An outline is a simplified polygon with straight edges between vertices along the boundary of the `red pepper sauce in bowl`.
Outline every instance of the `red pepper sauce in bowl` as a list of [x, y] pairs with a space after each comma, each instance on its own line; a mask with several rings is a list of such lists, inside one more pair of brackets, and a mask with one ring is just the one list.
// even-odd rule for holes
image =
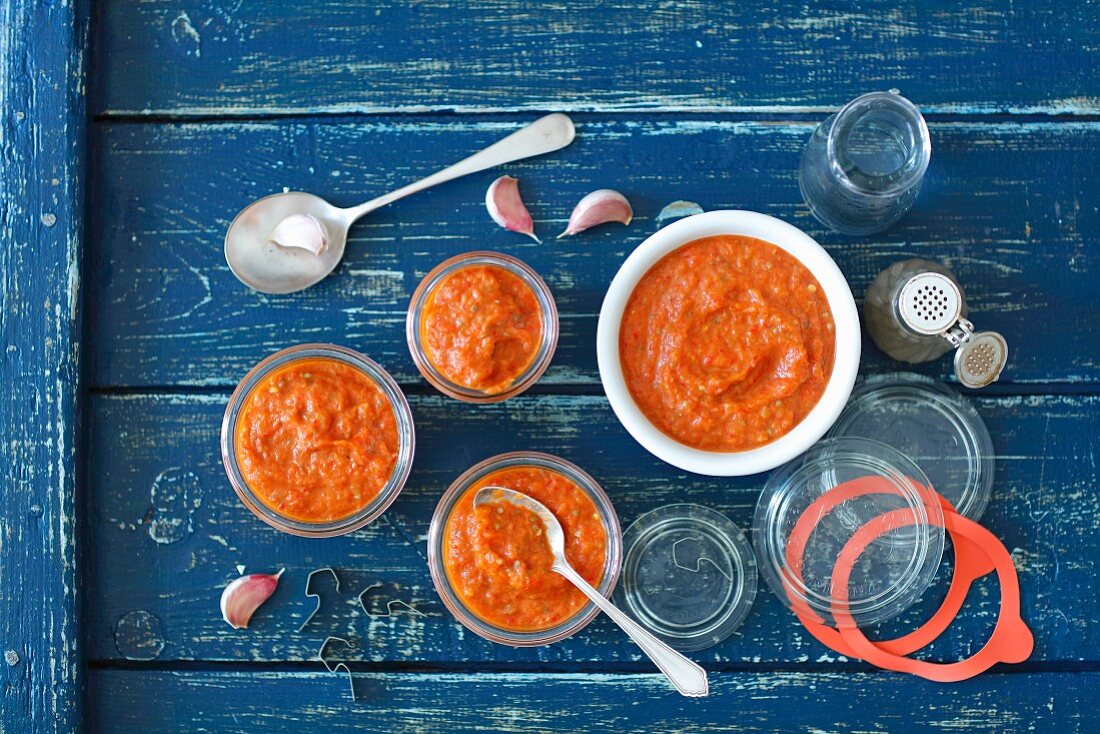
[[493, 472], [469, 488], [456, 503], [445, 524], [443, 544], [443, 565], [452, 589], [468, 610], [487, 623], [512, 631], [535, 631], [552, 628], [577, 614], [589, 600], [565, 578], [550, 570], [553, 560], [540, 519], [531, 511], [506, 502], [494, 502], [474, 508], [473, 499], [480, 487], [499, 486], [526, 493], [546, 506], [556, 517], [564, 530], [566, 556], [575, 569], [594, 587], [601, 582], [607, 551], [607, 536], [596, 505], [582, 488], [558, 472], [533, 466], [520, 466]]
[[264, 376], [246, 397], [237, 419], [235, 436], [236, 460], [248, 488], [262, 503], [281, 516], [304, 522], [329, 522], [348, 517], [366, 507], [378, 496], [393, 474], [399, 451], [399, 435], [394, 410], [385, 393], [369, 375], [341, 361], [322, 357], [296, 360]]
[[426, 357], [437, 371], [452, 383], [489, 394], [504, 392], [531, 366], [539, 352], [543, 334], [541, 306], [533, 289], [518, 276], [501, 267], [490, 265], [469, 265], [448, 275], [433, 288], [424, 306], [419, 327]]
[[810, 412], [824, 393], [835, 361], [834, 320], [825, 294], [808, 268], [781, 248], [759, 239], [737, 235], [715, 235], [691, 242], [662, 257], [641, 279], [629, 298], [620, 326], [619, 347], [622, 373], [635, 403], [654, 426], [681, 443], [697, 449], [724, 452], [746, 451], [764, 445], [786, 434]]

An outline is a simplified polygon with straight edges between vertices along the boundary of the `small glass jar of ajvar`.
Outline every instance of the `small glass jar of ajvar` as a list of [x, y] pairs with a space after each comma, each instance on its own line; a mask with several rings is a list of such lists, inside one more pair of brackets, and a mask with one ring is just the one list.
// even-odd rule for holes
[[558, 339], [558, 316], [554, 299], [547, 285], [535, 271], [518, 259], [499, 253], [481, 251], [462, 254], [442, 262], [425, 276], [411, 298], [406, 325], [407, 339], [412, 358], [425, 379], [443, 393], [460, 400], [480, 403], [497, 402], [519, 394], [535, 383], [551, 363]]
[[326, 537], [347, 534], [373, 521], [396, 499], [407, 479], [413, 461], [415, 436], [411, 411], [398, 385], [380, 365], [356, 351], [335, 345], [305, 344], [281, 350], [258, 363], [239, 383], [226, 408], [221, 431], [221, 453], [228, 479], [244, 505], [260, 519], [283, 532], [306, 537]]
[[[538, 549], [542, 524], [531, 511], [508, 507], [508, 512], [530, 513], [530, 518], [515, 518], [502, 513], [496, 530], [482, 526], [482, 522], [493, 523], [505, 506], [472, 508], [473, 495], [484, 486], [502, 486], [527, 493], [547, 506], [563, 526], [566, 537], [566, 553], [571, 565], [605, 597], [611, 596], [619, 577], [623, 550], [621, 530], [611, 500], [593, 478], [573, 464], [554, 456], [536, 452], [513, 452], [485, 459], [458, 477], [441, 498], [432, 517], [428, 541], [428, 560], [433, 583], [444, 604], [461, 624], [487, 640], [515, 647], [541, 646], [566, 639], [585, 627], [600, 610], [565, 579], [549, 570], [549, 559], [522, 558], [525, 543], [534, 543], [534, 553], [549, 552], [548, 546]], [[528, 521], [536, 525], [525, 534], [523, 526]], [[485, 532], [496, 532], [496, 542]], [[478, 542], [468, 545], [472, 533]]]

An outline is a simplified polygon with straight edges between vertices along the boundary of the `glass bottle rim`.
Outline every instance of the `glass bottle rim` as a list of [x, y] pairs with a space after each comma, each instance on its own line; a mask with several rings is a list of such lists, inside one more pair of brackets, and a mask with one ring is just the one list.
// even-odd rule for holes
[[[411, 297], [406, 320], [406, 335], [409, 351], [418, 370], [429, 383], [441, 392], [456, 399], [476, 403], [498, 402], [522, 393], [538, 381], [549, 366], [556, 350], [559, 332], [559, 319], [555, 301], [549, 287], [533, 268], [515, 257], [492, 251], [471, 251], [450, 258], [440, 263], [423, 278]], [[421, 338], [420, 325], [423, 310], [431, 294], [444, 278], [461, 269], [481, 264], [499, 267], [518, 277], [532, 290], [539, 304], [542, 333], [539, 349], [531, 363], [508, 387], [499, 392], [491, 393], [467, 387], [454, 382], [441, 373], [430, 360]]]
[[591, 476], [574, 464], [551, 454], [531, 451], [516, 451], [492, 456], [474, 465], [461, 474], [442, 495], [433, 513], [428, 536], [428, 565], [437, 594], [451, 613], [464, 627], [493, 642], [515, 647], [529, 647], [547, 645], [570, 637], [588, 625], [599, 614], [599, 608], [590, 600], [571, 617], [546, 630], [528, 631], [509, 630], [484, 621], [467, 608], [455, 592], [444, 567], [442, 550], [446, 525], [457, 502], [477, 481], [501, 469], [522, 466], [534, 466], [559, 473], [579, 486], [596, 505], [607, 535], [607, 548], [603, 575], [596, 589], [606, 598], [610, 598], [619, 579], [623, 556], [623, 537], [617, 514], [608, 495]]
[[[303, 537], [329, 537], [347, 534], [368, 524], [379, 517], [396, 499], [405, 485], [411, 469], [415, 452], [415, 430], [411, 411], [401, 389], [385, 369], [365, 355], [343, 346], [321, 343], [306, 343], [283, 349], [270, 355], [259, 362], [242, 378], [229, 400], [223, 417], [220, 444], [223, 465], [230, 483], [241, 502], [258, 518], [282, 532]], [[356, 369], [373, 381], [386, 396], [394, 414], [398, 432], [398, 455], [391, 475], [376, 497], [363, 508], [347, 517], [321, 523], [303, 522], [280, 514], [261, 501], [249, 487], [238, 464], [236, 453], [236, 425], [243, 405], [261, 380], [276, 369], [301, 359], [324, 358], [333, 359]]]
[[[909, 100], [897, 92], [887, 91], [878, 91], [864, 94], [849, 101], [835, 114], [826, 141], [826, 155], [831, 171], [841, 186], [863, 196], [886, 198], [895, 196], [911, 188], [922, 180], [930, 161], [931, 147], [930, 136], [926, 121], [918, 108]], [[840, 123], [869, 105], [878, 102], [884, 102], [898, 108], [907, 116], [912, 118], [916, 122], [918, 143], [916, 147], [917, 163], [906, 175], [882, 189], [873, 191], [855, 183], [839, 164], [837, 149], [837, 130], [841, 127]]]

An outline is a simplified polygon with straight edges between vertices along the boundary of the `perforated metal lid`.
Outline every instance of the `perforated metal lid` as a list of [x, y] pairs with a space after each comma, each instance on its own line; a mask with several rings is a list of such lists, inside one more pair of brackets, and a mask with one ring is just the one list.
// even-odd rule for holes
[[615, 599], [620, 608], [666, 643], [682, 651], [699, 651], [721, 642], [740, 626], [749, 612], [757, 593], [757, 563], [750, 544], [740, 529], [722, 514], [703, 506], [685, 503], [665, 506], [642, 515], [625, 531], [623, 568]]
[[962, 296], [958, 286], [949, 278], [937, 272], [925, 272], [912, 277], [903, 287], [899, 295], [898, 309], [902, 322], [909, 328], [919, 334], [926, 335], [943, 334], [956, 323], [961, 315]]
[[983, 387], [997, 380], [1007, 362], [1008, 354], [1008, 346], [1003, 336], [997, 332], [986, 331], [975, 333], [971, 332], [958, 346], [954, 360], [956, 376], [963, 385], [973, 388]]

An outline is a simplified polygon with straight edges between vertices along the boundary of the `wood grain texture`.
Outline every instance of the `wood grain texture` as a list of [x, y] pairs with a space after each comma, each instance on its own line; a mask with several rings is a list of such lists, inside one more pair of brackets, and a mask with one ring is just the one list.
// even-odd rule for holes
[[77, 533], [80, 526], [76, 513], [77, 461], [77, 381], [80, 343], [79, 274], [83, 220], [84, 66], [87, 20], [84, 3], [60, 4], [18, 0], [0, 3], [0, 342], [0, 524], [0, 648], [3, 689], [0, 700], [0, 732], [47, 732], [72, 730], [79, 720], [81, 697], [79, 673], [83, 648], [78, 621]]
[[[1100, 640], [1096, 608], [1100, 527], [1096, 434], [1100, 433], [1099, 234], [1100, 32], [1094, 3], [996, 0], [971, 8], [948, 2], [748, 3], [576, 0], [565, 5], [505, 0], [318, 0], [101, 0], [92, 59], [90, 204], [83, 307], [88, 314], [87, 487], [81, 502], [89, 543], [78, 572], [87, 593], [82, 641], [90, 665], [87, 730], [113, 732], [366, 730], [386, 732], [535, 731], [1094, 731]], [[624, 527], [644, 512], [673, 501], [700, 501], [747, 528], [764, 476], [721, 480], [684, 474], [646, 454], [621, 428], [600, 393], [594, 350], [596, 318], [606, 287], [625, 256], [656, 228], [656, 213], [674, 199], [768, 212], [810, 231], [836, 258], [858, 298], [880, 268], [914, 254], [948, 263], [966, 286], [975, 324], [1007, 334], [1013, 357], [999, 387], [971, 397], [988, 423], [998, 456], [995, 492], [983, 522], [1012, 550], [1037, 648], [1031, 660], [949, 687], [879, 671], [833, 654], [808, 637], [765, 585], [740, 632], [696, 657], [712, 671], [713, 697], [691, 702], [675, 695], [617, 629], [601, 617], [569, 641], [520, 651], [491, 644], [460, 627], [438, 601], [426, 567], [426, 532], [440, 493], [464, 468], [489, 455], [515, 449], [542, 449], [578, 462], [608, 489]], [[345, 538], [316, 541], [282, 535], [256, 520], [238, 501], [224, 476], [216, 440], [229, 390], [263, 355], [302, 341], [337, 341], [374, 356], [407, 387], [418, 430], [418, 458], [405, 491], [380, 521]], [[51, 712], [51, 696], [70, 694], [78, 650], [56, 671], [45, 640], [73, 642], [73, 628], [54, 625], [72, 601], [71, 525], [46, 525], [72, 498], [70, 422], [73, 299], [38, 311], [44, 290], [72, 285], [76, 227], [61, 215], [52, 230], [38, 227], [40, 183], [17, 157], [29, 196], [11, 201], [2, 175], [4, 384], [30, 385], [0, 399], [5, 430], [0, 460], [15, 459], [0, 502], [0, 607], [43, 578], [48, 622], [25, 615], [4, 639], [28, 640], [36, 660], [8, 668], [0, 732], [23, 730], [23, 712]], [[493, 406], [468, 406], [433, 393], [415, 372], [404, 342], [405, 307], [420, 278], [443, 258], [470, 249], [500, 249], [530, 262], [554, 290], [563, 321], [556, 359], [534, 393]], [[346, 261], [320, 286], [288, 298], [254, 294], [234, 280], [221, 255], [225, 228], [244, 203], [283, 188], [307, 189], [349, 205], [421, 177], [503, 135], [544, 109], [576, 112], [579, 137], [566, 151], [446, 185], [374, 213], [352, 230]], [[826, 111], [865, 91], [897, 87], [932, 115], [933, 164], [914, 212], [886, 234], [855, 240], [824, 231], [802, 205], [795, 174], [802, 145]], [[542, 236], [557, 234], [577, 199], [595, 187], [620, 187], [636, 206], [636, 222], [541, 246], [492, 225], [481, 202], [488, 182], [504, 171], [517, 176]], [[247, 630], [233, 631], [221, 620], [216, 601], [240, 563], [251, 573], [287, 567], [281, 585]], [[939, 661], [969, 655], [987, 638], [997, 614], [998, 584], [987, 578], [972, 590], [962, 619], [926, 653]], [[0, 7], [0, 65], [48, 106], [62, 80], [34, 75], [6, 19], [60, 13]], [[0, 139], [7, 164], [16, 133], [61, 161], [63, 125], [30, 129], [0, 84]], [[316, 650], [330, 631], [351, 637], [359, 703], [348, 702], [345, 675], [322, 673]], [[302, 594], [307, 572], [325, 564], [340, 568], [342, 593], [320, 578], [321, 612], [303, 632], [295, 631], [315, 603]], [[924, 619], [946, 589], [947, 563], [927, 599], [877, 633], [898, 634]], [[866, 343], [862, 374], [898, 368]], [[944, 359], [919, 370], [943, 379], [951, 367]], [[363, 613], [353, 595], [374, 584]], [[387, 606], [407, 601], [425, 617]], [[76, 197], [65, 175], [56, 190]], [[23, 243], [51, 244], [41, 256]]]
[[1089, 700], [1100, 685], [1100, 674], [1045, 673], [1022, 675], [989, 675], [960, 684], [938, 685], [893, 675], [745, 672], [712, 675], [712, 698], [699, 700], [678, 697], [658, 675], [482, 674], [357, 674], [358, 702], [349, 702], [345, 675], [298, 672], [167, 672], [95, 671], [92, 675], [93, 723], [106, 731], [156, 733], [177, 731], [177, 721], [188, 721], [193, 731], [235, 733], [308, 731], [407, 733], [501, 732], [506, 733], [558, 731], [591, 732], [775, 732], [780, 725], [790, 730], [834, 734], [841, 732], [994, 732], [1057, 731], [1063, 734], [1095, 731], [1096, 717]]
[[[517, 650], [485, 642], [458, 625], [438, 600], [426, 564], [426, 537], [431, 516], [442, 491], [467, 467], [488, 456], [512, 450], [542, 450], [568, 458], [592, 473], [611, 495], [624, 528], [643, 512], [676, 501], [698, 502], [717, 509], [748, 531], [763, 476], [724, 480], [683, 474], [651, 457], [622, 430], [602, 396], [525, 396], [492, 406], [468, 406], [441, 396], [415, 396], [411, 401], [418, 437], [417, 457], [408, 485], [381, 521], [349, 536], [319, 541], [292, 537], [267, 528], [241, 505], [224, 476], [217, 439], [225, 396], [111, 396], [93, 399], [90, 450], [92, 547], [85, 573], [97, 582], [89, 587], [88, 643], [90, 660], [156, 659], [160, 664], [178, 660], [301, 661], [312, 659], [326, 633], [347, 634], [365, 641], [356, 655], [372, 662], [484, 666], [551, 663], [598, 670], [603, 666], [649, 670], [636, 649], [603, 617], [569, 641], [544, 648]], [[976, 403], [989, 426], [999, 458], [993, 500], [983, 521], [1012, 551], [1020, 573], [1025, 617], [1037, 635], [1035, 662], [1097, 661], [1100, 629], [1093, 623], [1100, 538], [1100, 505], [1095, 437], [1100, 430], [1100, 397], [983, 398]], [[846, 665], [800, 630], [794, 618], [764, 586], [740, 633], [696, 657], [713, 664]], [[217, 603], [222, 586], [237, 575], [236, 563], [255, 573], [288, 568], [276, 595], [261, 609], [249, 631], [232, 631], [220, 618]], [[974, 591], [963, 620], [928, 652], [936, 660], [970, 655], [988, 637], [1000, 601], [992, 578]], [[340, 568], [345, 584], [339, 596], [328, 579], [319, 580], [325, 597], [322, 613], [302, 634], [295, 632], [315, 604], [302, 594], [307, 571], [326, 564]], [[946, 587], [946, 572], [936, 590], [893, 627], [912, 629], [934, 609]], [[375, 581], [384, 585], [369, 596], [370, 618], [355, 609], [355, 594]], [[407, 601], [427, 616], [386, 615], [387, 600]]]
[[93, 107], [98, 115], [245, 115], [332, 112], [514, 111], [518, 109], [707, 111], [819, 109], [838, 105], [865, 91], [897, 87], [929, 111], [1096, 114], [1100, 108], [1093, 70], [1100, 64], [1100, 31], [1092, 3], [1035, 3], [1000, 0], [966, 8], [946, 1], [900, 3], [889, 0], [808, 4], [794, 0], [763, 4], [682, 0], [678, 2], [581, 0], [557, 4], [487, 0], [313, 2], [201, 0], [104, 1]]
[[[345, 261], [328, 280], [303, 293], [275, 298], [249, 291], [232, 276], [222, 257], [223, 234], [235, 213], [253, 198], [286, 188], [316, 191], [345, 206], [416, 179], [514, 129], [515, 123], [445, 119], [178, 125], [99, 124], [94, 139], [99, 184], [92, 205], [89, 306], [98, 319], [90, 356], [93, 386], [232, 386], [260, 358], [289, 344], [332, 340], [367, 352], [404, 382], [420, 381], [406, 348], [403, 325], [409, 296], [425, 273], [447, 256], [474, 249], [499, 249], [524, 259], [546, 277], [563, 316], [558, 353], [542, 384], [598, 384], [594, 349], [596, 317], [608, 284], [627, 253], [656, 229], [654, 218], [664, 205], [676, 199], [697, 200], [705, 209], [744, 208], [772, 214], [806, 229], [834, 255], [859, 299], [876, 272], [899, 259], [920, 255], [954, 267], [967, 291], [975, 324], [1005, 333], [1014, 349], [1002, 383], [1079, 383], [1100, 381], [1100, 281], [1096, 256], [1100, 226], [1100, 195], [1092, 176], [1100, 166], [1100, 123], [949, 123], [932, 125], [933, 158], [917, 207], [896, 228], [877, 236], [853, 240], [824, 230], [802, 204], [796, 176], [799, 154], [813, 126], [806, 124], [643, 119], [621, 121], [581, 117], [577, 142], [559, 154], [511, 166], [544, 237], [561, 231], [576, 200], [595, 187], [619, 186], [633, 201], [637, 217], [628, 229], [615, 224], [543, 246], [494, 226], [483, 207], [484, 188], [501, 171], [485, 172], [413, 197], [372, 214], [353, 228]], [[867, 343], [862, 367], [866, 373], [897, 368]], [[920, 368], [945, 378], [952, 369], [947, 359]], [[1049, 332], [1040, 350], [1025, 340]]]

